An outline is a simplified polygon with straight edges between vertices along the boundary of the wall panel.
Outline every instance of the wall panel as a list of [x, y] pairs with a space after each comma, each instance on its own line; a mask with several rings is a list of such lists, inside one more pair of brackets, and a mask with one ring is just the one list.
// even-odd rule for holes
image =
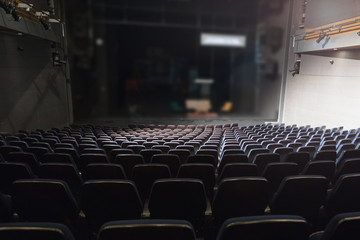
[[69, 116], [66, 83], [63, 67], [54, 67], [52, 63], [51, 56], [52, 51], [49, 41], [23, 36], [13, 35], [5, 33], [0, 33], [0, 82], [1, 86], [0, 91], [0, 131], [13, 132], [23, 129], [34, 130], [32, 129], [41, 128], [45, 129], [69, 124]]

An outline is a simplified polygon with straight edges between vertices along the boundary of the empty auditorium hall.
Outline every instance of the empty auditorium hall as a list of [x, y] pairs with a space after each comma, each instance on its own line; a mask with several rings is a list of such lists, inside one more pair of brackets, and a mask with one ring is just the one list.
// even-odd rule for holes
[[360, 0], [85, 0], [77, 1], [55, 0], [0, 0], [0, 240], [309, 240], [360, 240], [360, 112], [357, 107], [360, 100]]

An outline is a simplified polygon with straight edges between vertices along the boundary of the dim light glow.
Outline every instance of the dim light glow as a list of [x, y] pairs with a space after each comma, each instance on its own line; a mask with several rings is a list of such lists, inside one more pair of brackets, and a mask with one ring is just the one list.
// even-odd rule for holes
[[242, 35], [222, 34], [205, 33], [201, 33], [201, 45], [204, 46], [211, 46], [232, 47], [246, 47], [246, 36]]

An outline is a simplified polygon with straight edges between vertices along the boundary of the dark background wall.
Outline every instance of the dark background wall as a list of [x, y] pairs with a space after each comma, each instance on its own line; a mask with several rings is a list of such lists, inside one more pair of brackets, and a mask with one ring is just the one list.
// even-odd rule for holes
[[[192, 1], [171, 1], [161, 0], [151, 1], [137, 0], [102, 1], [87, 1], [83, 4], [72, 1], [67, 3], [69, 27], [69, 40], [71, 52], [71, 65], [73, 82], [74, 110], [76, 119], [96, 117], [122, 117], [164, 116], [185, 113], [185, 98], [202, 98], [200, 88], [193, 82], [197, 78], [212, 78], [216, 82], [211, 86], [210, 95], [214, 111], [218, 112], [226, 101], [233, 101], [233, 114], [254, 114], [256, 81], [255, 42], [258, 8], [258, 1], [249, 0], [243, 1], [202, 0]], [[247, 35], [248, 43], [245, 49], [200, 47], [200, 36], [201, 32], [206, 32]], [[86, 89], [81, 86], [88, 85]]]

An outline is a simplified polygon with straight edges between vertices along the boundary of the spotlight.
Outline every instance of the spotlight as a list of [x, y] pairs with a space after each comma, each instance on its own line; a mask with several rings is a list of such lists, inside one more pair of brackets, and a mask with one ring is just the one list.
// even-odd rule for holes
[[319, 37], [316, 41], [316, 43], [320, 43], [326, 36], [326, 34], [322, 32], [322, 33], [319, 34]]
[[0, 0], [0, 7], [4, 9], [6, 13], [6, 14], [10, 14], [11, 13], [13, 9], [12, 5], [4, 0]]
[[16, 8], [24, 9], [26, 12], [30, 12], [32, 7], [33, 7], [33, 4], [25, 3], [17, 3], [16, 6]]
[[293, 78], [295, 75], [300, 73], [300, 71], [301, 59], [296, 59], [295, 64], [294, 62], [294, 67], [291, 71], [290, 69], [289, 72], [292, 73]]
[[60, 54], [57, 52], [53, 52], [52, 54], [53, 66], [59, 66], [67, 64], [67, 61], [63, 60], [61, 60]]
[[360, 36], [360, 31], [356, 33], [358, 34], [356, 35]]
[[43, 26], [45, 30], [49, 30], [50, 29], [50, 25], [49, 24], [45, 19], [41, 18], [39, 18], [40, 22]]
[[11, 14], [15, 21], [19, 21], [21, 18], [18, 14], [15, 9], [11, 12]]
[[15, 21], [19, 21], [21, 18], [16, 11], [16, 7], [14, 7], [11, 3], [7, 2], [4, 0], [0, 0], [0, 7], [4, 9], [6, 13], [7, 14], [11, 14]]

